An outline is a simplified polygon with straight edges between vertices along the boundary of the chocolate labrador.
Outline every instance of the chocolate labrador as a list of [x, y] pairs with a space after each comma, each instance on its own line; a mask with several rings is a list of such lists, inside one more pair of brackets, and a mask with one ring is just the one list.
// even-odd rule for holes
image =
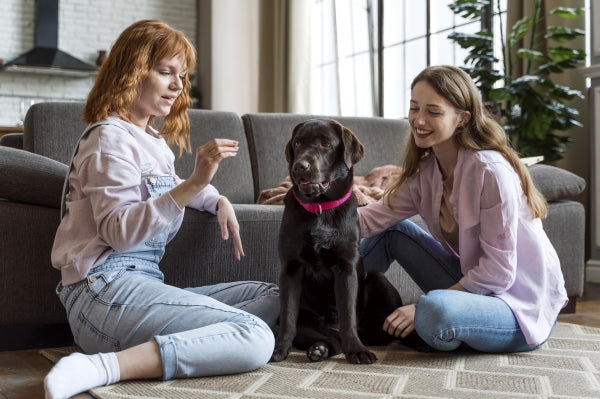
[[400, 295], [381, 273], [370, 273], [365, 277], [359, 251], [359, 227], [357, 210], [358, 202], [352, 191], [353, 181], [353, 167], [364, 155], [364, 147], [349, 129], [331, 119], [312, 119], [296, 125], [285, 150], [292, 186], [284, 198], [285, 207], [279, 234], [279, 253], [282, 267], [279, 280], [281, 305], [279, 325], [272, 361], [282, 361], [288, 356], [292, 346], [307, 350], [307, 356], [314, 361], [319, 361], [343, 352], [350, 363], [373, 363], [377, 358], [365, 345], [385, 345], [393, 339], [382, 330], [384, 318], [401, 305]]

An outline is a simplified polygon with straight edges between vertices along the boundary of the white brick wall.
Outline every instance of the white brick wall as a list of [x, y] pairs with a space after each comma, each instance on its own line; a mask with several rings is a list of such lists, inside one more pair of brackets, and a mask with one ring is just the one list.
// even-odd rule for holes
[[[59, 23], [58, 48], [90, 64], [94, 64], [99, 50], [109, 50], [121, 31], [135, 21], [142, 19], [158, 19], [186, 33], [192, 43], [196, 44], [196, 0], [180, 0], [169, 2], [162, 0], [59, 0]], [[20, 122], [31, 103], [45, 101], [84, 101], [94, 82], [94, 77], [73, 77], [2, 71], [0, 68], [0, 125], [14, 125]], [[6, 63], [34, 47], [35, 14], [35, 0], [1, 0], [0, 25], [0, 58]]]

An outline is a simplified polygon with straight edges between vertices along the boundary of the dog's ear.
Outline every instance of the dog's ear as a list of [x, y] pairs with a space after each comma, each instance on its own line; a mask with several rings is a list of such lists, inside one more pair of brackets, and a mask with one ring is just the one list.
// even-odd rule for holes
[[286, 145], [285, 150], [286, 161], [290, 164], [293, 162], [294, 158], [294, 154], [292, 144], [294, 138], [298, 131], [304, 126], [305, 122], [304, 122], [297, 124], [294, 128], [292, 132], [292, 136]]
[[285, 147], [285, 154], [286, 160], [290, 165], [293, 161], [293, 150], [292, 148], [293, 136], [288, 142]]
[[364, 147], [363, 145], [351, 130], [341, 125], [340, 126], [342, 131], [341, 134], [342, 140], [344, 147], [344, 160], [346, 165], [349, 169], [355, 164], [361, 160], [364, 156]]

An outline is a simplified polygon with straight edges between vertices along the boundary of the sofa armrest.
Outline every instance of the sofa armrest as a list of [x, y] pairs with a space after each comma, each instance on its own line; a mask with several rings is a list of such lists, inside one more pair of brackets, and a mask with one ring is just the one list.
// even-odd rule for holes
[[542, 220], [543, 226], [559, 257], [565, 281], [565, 286], [568, 297], [579, 297], [583, 295], [585, 279], [585, 232], [586, 228], [585, 215], [585, 211], [583, 205], [579, 202], [567, 200], [549, 202], [548, 209], [548, 217]]
[[23, 149], [23, 133], [7, 133], [9, 134], [4, 134], [0, 139], [0, 146], [13, 147], [11, 148]]
[[536, 186], [544, 196], [548, 202], [572, 198], [573, 197], [580, 194], [586, 188], [586, 183], [584, 179], [573, 173], [561, 168], [544, 164], [536, 164], [529, 167], [529, 171], [533, 181]]
[[16, 202], [59, 208], [61, 201], [63, 184], [68, 172], [68, 166], [43, 156], [15, 148], [0, 146], [0, 197]]
[[177, 235], [167, 246], [165, 255], [160, 266], [165, 275], [165, 281], [169, 284], [184, 288], [230, 281], [253, 280], [277, 283], [279, 273], [279, 259], [277, 246], [280, 222], [283, 212], [283, 206], [275, 205], [233, 204], [240, 227], [240, 233], [245, 255], [239, 262], [235, 259], [232, 239], [225, 241], [221, 238], [220, 229], [215, 215], [187, 208], [182, 225]]

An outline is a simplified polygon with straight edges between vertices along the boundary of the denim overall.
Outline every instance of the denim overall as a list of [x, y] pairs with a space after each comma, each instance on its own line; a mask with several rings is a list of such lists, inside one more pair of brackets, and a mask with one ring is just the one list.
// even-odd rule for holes
[[[66, 286], [58, 285], [57, 293], [66, 310], [75, 341], [86, 353], [109, 352], [119, 351], [154, 339], [159, 346], [162, 362], [164, 380], [179, 378], [237, 373], [256, 369], [267, 362], [273, 352], [274, 338], [269, 326], [261, 317], [274, 325], [279, 312], [278, 288], [272, 284], [257, 282], [236, 282], [182, 289], [164, 284], [163, 274], [159, 269], [158, 263], [164, 254], [170, 227], [152, 239], [139, 244], [126, 252], [113, 252], [101, 263], [91, 269], [85, 280]], [[175, 177], [152, 175], [152, 166], [142, 161], [140, 173], [151, 197], [155, 198], [167, 192], [175, 186]], [[96, 124], [87, 128], [82, 138], [93, 128]], [[104, 120], [98, 124], [111, 123]]]

